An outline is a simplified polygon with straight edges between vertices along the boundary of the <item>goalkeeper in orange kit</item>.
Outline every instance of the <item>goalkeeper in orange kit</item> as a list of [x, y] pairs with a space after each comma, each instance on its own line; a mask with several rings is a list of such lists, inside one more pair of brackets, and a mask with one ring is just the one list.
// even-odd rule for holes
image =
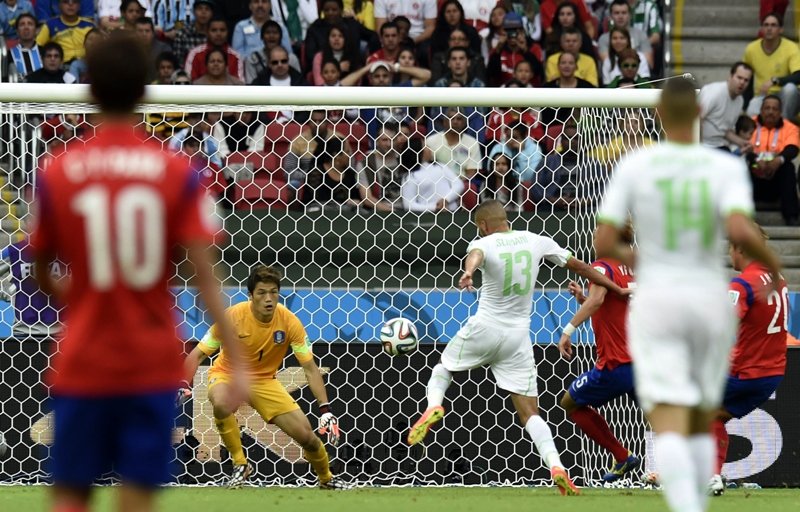
[[[235, 327], [240, 345], [242, 368], [249, 377], [247, 400], [266, 422], [275, 424], [303, 448], [305, 457], [319, 478], [319, 487], [325, 489], [345, 489], [352, 486], [331, 474], [326, 449], [295, 401], [276, 378], [277, 372], [290, 347], [303, 369], [310, 388], [319, 405], [320, 416], [319, 433], [328, 434], [330, 443], [335, 446], [339, 439], [338, 419], [329, 411], [328, 399], [322, 376], [314, 359], [305, 329], [297, 317], [279, 302], [281, 273], [271, 267], [260, 265], [252, 270], [247, 282], [249, 300], [232, 306], [226, 310], [226, 314]], [[216, 427], [234, 463], [229, 488], [238, 488], [252, 475], [253, 467], [244, 456], [239, 427], [235, 415], [238, 404], [233, 398], [236, 394], [231, 385], [230, 361], [223, 349], [209, 370], [208, 397], [212, 405]], [[187, 389], [201, 361], [220, 350], [217, 327], [215, 323], [186, 359]]]

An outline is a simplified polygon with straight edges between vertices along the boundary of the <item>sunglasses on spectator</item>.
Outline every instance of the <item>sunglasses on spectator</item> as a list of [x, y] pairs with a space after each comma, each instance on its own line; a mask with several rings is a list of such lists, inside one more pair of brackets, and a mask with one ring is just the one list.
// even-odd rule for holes
[[62, 3], [70, 4], [71, 3], [79, 3], [80, 0], [61, 0]]
[[186, 80], [181, 80], [174, 82], [174, 85], [191, 85], [191, 82]]
[[288, 59], [282, 59], [280, 60], [273, 60], [270, 62], [272, 65], [283, 64], [288, 64]]
[[639, 67], [640, 66], [636, 63], [625, 63], [621, 64], [621, 66], [622, 69], [635, 69]]

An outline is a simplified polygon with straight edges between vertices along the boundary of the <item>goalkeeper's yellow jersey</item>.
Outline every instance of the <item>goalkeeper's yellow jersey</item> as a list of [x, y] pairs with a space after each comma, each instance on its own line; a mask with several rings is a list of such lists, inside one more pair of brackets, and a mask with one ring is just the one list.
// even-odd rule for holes
[[[281, 304], [277, 305], [271, 322], [265, 323], [258, 321], [254, 316], [250, 307], [250, 301], [246, 301], [227, 308], [226, 314], [233, 324], [241, 347], [243, 365], [246, 372], [253, 377], [262, 378], [274, 378], [290, 347], [301, 364], [313, 358], [311, 346], [302, 323], [288, 308]], [[213, 324], [198, 346], [202, 352], [209, 356], [220, 350], [221, 346], [217, 325]], [[232, 370], [223, 349], [214, 362], [211, 371], [228, 373]]]

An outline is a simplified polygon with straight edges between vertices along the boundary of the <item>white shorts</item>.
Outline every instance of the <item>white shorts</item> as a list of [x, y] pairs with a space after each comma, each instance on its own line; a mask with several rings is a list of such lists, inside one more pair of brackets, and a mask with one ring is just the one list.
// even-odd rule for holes
[[533, 397], [538, 397], [537, 374], [528, 326], [511, 328], [507, 326], [485, 322], [472, 316], [446, 346], [441, 357], [441, 362], [446, 369], [452, 372], [458, 372], [489, 365], [498, 387], [516, 394]]
[[645, 412], [650, 412], [656, 404], [667, 404], [712, 410], [720, 407], [729, 366], [729, 355], [735, 341], [735, 315], [726, 290], [707, 290], [699, 287], [690, 294], [656, 290], [638, 290], [631, 301], [628, 319], [629, 344], [633, 360], [636, 393], [639, 404]]

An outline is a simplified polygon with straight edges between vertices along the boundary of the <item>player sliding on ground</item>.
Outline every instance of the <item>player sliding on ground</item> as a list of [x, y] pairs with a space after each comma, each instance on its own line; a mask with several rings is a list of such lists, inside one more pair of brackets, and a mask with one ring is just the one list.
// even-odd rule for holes
[[[249, 403], [267, 423], [273, 423], [298, 443], [304, 449], [304, 456], [318, 476], [320, 489], [345, 489], [352, 486], [331, 473], [326, 449], [295, 401], [275, 377], [290, 347], [303, 369], [310, 388], [317, 401], [320, 414], [319, 432], [328, 434], [330, 443], [335, 446], [339, 439], [338, 419], [329, 411], [329, 403], [323, 379], [314, 359], [305, 329], [297, 317], [279, 302], [281, 274], [271, 267], [259, 265], [252, 270], [247, 282], [249, 300], [230, 307], [225, 311], [237, 332], [244, 372], [249, 376]], [[230, 363], [224, 348], [208, 371], [208, 397], [212, 405], [216, 427], [234, 463], [229, 488], [238, 488], [250, 477], [254, 469], [248, 462], [243, 451], [240, 430], [235, 415], [238, 404], [230, 400]], [[186, 359], [185, 368], [190, 383], [200, 363], [220, 349], [218, 328], [215, 323]]]
[[483, 203], [475, 211], [475, 222], [482, 237], [470, 243], [464, 271], [457, 284], [463, 289], [473, 290], [473, 275], [478, 268], [482, 270], [483, 283], [477, 312], [446, 346], [439, 364], [434, 367], [427, 388], [427, 410], [409, 431], [408, 442], [412, 446], [423, 441], [431, 426], [444, 417], [443, 398], [452, 378], [452, 373], [489, 365], [499, 387], [509, 392], [522, 424], [533, 440], [540, 456], [550, 469], [552, 477], [562, 494], [576, 495], [580, 492], [570, 479], [562, 464], [549, 427], [539, 415], [538, 402], [537, 373], [530, 336], [530, 319], [532, 311], [532, 297], [542, 258], [571, 270], [591, 281], [622, 295], [630, 293], [573, 256], [550, 238], [525, 231], [511, 231], [503, 204], [491, 199]]
[[723, 233], [753, 258], [766, 264], [766, 271], [777, 282], [780, 263], [767, 247], [750, 218], [754, 208], [750, 181], [743, 160], [694, 142], [694, 125], [699, 113], [694, 84], [682, 78], [667, 81], [656, 109], [669, 141], [625, 155], [614, 171], [600, 209], [594, 243], [598, 254], [622, 253], [626, 264], [633, 260], [630, 248], [618, 245], [620, 232], [631, 215], [637, 239], [636, 270], [637, 290], [631, 301], [628, 319], [629, 348], [633, 359], [636, 396], [655, 433], [655, 457], [667, 504], [674, 512], [701, 512], [707, 507], [707, 486], [713, 471], [715, 451], [710, 431], [711, 420], [720, 407], [735, 323], [728, 296], [728, 278], [720, 255]]
[[[591, 439], [610, 453], [615, 461], [611, 468], [602, 478], [607, 482], [614, 482], [639, 466], [640, 459], [623, 446], [611, 431], [607, 422], [595, 409], [623, 395], [633, 396], [633, 371], [627, 346], [626, 321], [629, 298], [607, 293], [606, 287], [590, 286], [588, 298], [584, 296], [579, 286], [574, 282], [568, 287], [581, 306], [565, 328], [559, 342], [559, 352], [570, 361], [573, 355], [571, 336], [575, 329], [591, 317], [597, 355], [596, 366], [575, 379], [562, 397], [561, 404], [570, 418]], [[598, 259], [591, 264], [593, 268], [624, 288], [635, 288], [633, 273], [628, 266], [608, 255], [598, 254]], [[630, 245], [634, 242], [631, 228], [622, 233], [623, 242]]]
[[[725, 389], [722, 407], [712, 425], [712, 430], [717, 442], [717, 457], [714, 475], [709, 484], [709, 491], [718, 496], [724, 492], [725, 486], [721, 475], [728, 448], [728, 436], [725, 424], [733, 418], [742, 418], [768, 400], [783, 379], [786, 363], [786, 342], [789, 313], [788, 288], [783, 278], [779, 278], [773, 290], [773, 278], [765, 266], [749, 257], [738, 244], [730, 244], [729, 253], [733, 268], [740, 272], [730, 283], [730, 295], [740, 320], [736, 345], [731, 355], [731, 368]], [[766, 233], [761, 230], [762, 238], [767, 239]]]

